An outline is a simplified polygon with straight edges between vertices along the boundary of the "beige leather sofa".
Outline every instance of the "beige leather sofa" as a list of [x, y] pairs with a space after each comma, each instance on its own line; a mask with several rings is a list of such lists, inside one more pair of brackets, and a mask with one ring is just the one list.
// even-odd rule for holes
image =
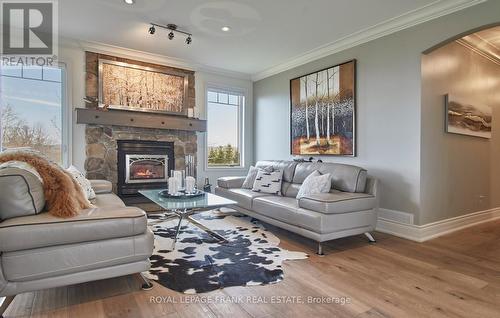
[[[331, 163], [299, 163], [292, 161], [260, 161], [255, 165], [262, 168], [267, 167], [283, 170], [282, 196], [261, 193], [241, 188], [245, 177], [227, 177], [218, 179], [218, 185], [215, 190], [216, 194], [238, 202], [236, 209], [245, 214], [312, 239], [318, 242], [318, 254], [322, 254], [321, 242], [358, 234], [365, 234], [371, 242], [375, 241], [370, 233], [376, 226], [378, 204], [377, 191], [377, 180], [367, 175], [367, 171], [362, 168], [350, 165]], [[321, 174], [332, 173], [332, 185], [329, 193], [314, 194], [297, 200], [296, 196], [301, 185], [307, 176], [317, 169]]]
[[[0, 223], [0, 296], [10, 296], [25, 292], [137, 273], [148, 270], [150, 266], [149, 259], [153, 250], [153, 234], [147, 227], [147, 218], [145, 212], [135, 207], [127, 207], [111, 190], [111, 183], [104, 181], [90, 181], [97, 194], [96, 208], [86, 209], [76, 217], [65, 219], [54, 217], [46, 213], [9, 219]], [[153, 287], [148, 281], [142, 288]]]

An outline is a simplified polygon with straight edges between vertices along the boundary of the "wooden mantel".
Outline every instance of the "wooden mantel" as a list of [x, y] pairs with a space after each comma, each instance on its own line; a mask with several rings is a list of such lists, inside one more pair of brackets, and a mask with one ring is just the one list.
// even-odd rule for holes
[[202, 120], [184, 117], [180, 116], [157, 113], [138, 112], [118, 110], [109, 110], [105, 111], [93, 109], [81, 108], [76, 108], [77, 118], [77, 124], [84, 124], [110, 125], [119, 126], [127, 126], [143, 128], [177, 130], [206, 132], [207, 128], [206, 120]]

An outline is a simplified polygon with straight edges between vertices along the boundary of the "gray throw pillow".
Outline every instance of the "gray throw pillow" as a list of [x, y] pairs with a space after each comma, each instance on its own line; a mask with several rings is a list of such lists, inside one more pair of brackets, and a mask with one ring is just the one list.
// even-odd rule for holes
[[247, 189], [252, 189], [258, 172], [259, 170], [263, 170], [267, 172], [271, 172], [274, 170], [273, 167], [268, 166], [270, 167], [257, 168], [253, 166], [252, 165], [249, 169], [248, 173], [242, 186], [242, 188]]
[[326, 193], [330, 192], [331, 186], [331, 174], [326, 174], [322, 175], [318, 170], [314, 170], [310, 175], [308, 175], [301, 185], [296, 198], [299, 199], [306, 196], [311, 194]]
[[257, 192], [268, 193], [278, 195], [282, 195], [281, 191], [283, 170], [275, 170], [272, 172], [268, 172], [264, 170], [259, 170], [255, 179], [254, 184], [251, 191]]
[[41, 178], [34, 168], [23, 162], [6, 162], [0, 166], [0, 199], [0, 220], [3, 220], [18, 217], [41, 213], [45, 205], [45, 201], [43, 185]]

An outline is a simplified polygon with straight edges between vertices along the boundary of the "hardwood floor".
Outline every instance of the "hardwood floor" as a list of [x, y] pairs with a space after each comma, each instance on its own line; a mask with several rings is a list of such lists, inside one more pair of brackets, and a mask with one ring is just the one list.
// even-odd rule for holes
[[[285, 231], [271, 228], [282, 240], [281, 247], [310, 253], [310, 259], [284, 262], [285, 280], [275, 285], [248, 287], [234, 287], [195, 296], [208, 297], [215, 302], [194, 302], [196, 298], [174, 292], [156, 284], [154, 290], [140, 291], [141, 282], [137, 275], [17, 295], [4, 317], [263, 317], [420, 317], [500, 317], [500, 220], [469, 228], [425, 243], [417, 243], [375, 232], [378, 243], [369, 245], [364, 235], [332, 241], [325, 245], [325, 257], [314, 255], [314, 243]], [[308, 296], [317, 297], [349, 297], [350, 303], [344, 305], [332, 303], [307, 303]], [[302, 297], [303, 303], [291, 303], [271, 304], [276, 299], [291, 300], [295, 297]], [[241, 297], [239, 302], [229, 302], [227, 297]], [[163, 303], [151, 302], [152, 298], [163, 297]]]

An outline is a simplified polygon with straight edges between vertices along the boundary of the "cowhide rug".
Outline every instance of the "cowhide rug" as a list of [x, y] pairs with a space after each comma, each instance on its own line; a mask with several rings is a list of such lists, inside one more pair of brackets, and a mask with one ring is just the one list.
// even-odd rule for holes
[[220, 242], [202, 230], [184, 220], [174, 251], [172, 250], [173, 240], [178, 219], [174, 218], [162, 220], [159, 215], [149, 215], [149, 224], [155, 235], [155, 246], [151, 261], [152, 265], [147, 277], [168, 288], [188, 294], [201, 293], [232, 286], [263, 285], [276, 283], [283, 280], [284, 273], [281, 265], [284, 260], [304, 259], [308, 257], [305, 253], [288, 251], [278, 247], [279, 239], [274, 235], [266, 230], [257, 220], [238, 214], [233, 210], [225, 209], [224, 212], [209, 211], [193, 216], [198, 220], [212, 230], [225, 237], [228, 242]]

